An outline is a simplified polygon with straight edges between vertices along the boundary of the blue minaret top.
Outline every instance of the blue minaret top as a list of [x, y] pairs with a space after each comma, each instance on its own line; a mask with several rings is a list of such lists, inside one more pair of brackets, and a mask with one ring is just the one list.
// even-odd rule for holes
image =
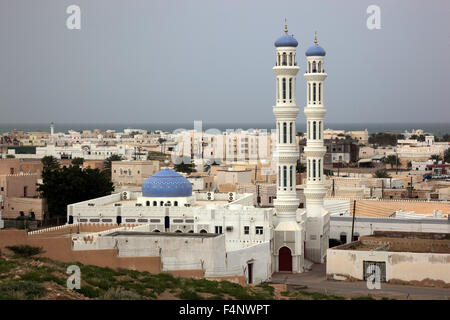
[[298, 42], [297, 41], [293, 36], [294, 35], [289, 35], [288, 32], [287, 25], [285, 25], [285, 29], [284, 30], [285, 34], [279, 37], [274, 43], [275, 47], [296, 47], [298, 46]]
[[325, 56], [326, 54], [325, 50], [320, 46], [318, 44], [317, 37], [317, 33], [315, 34], [314, 45], [310, 47], [309, 47], [305, 53], [306, 56]]

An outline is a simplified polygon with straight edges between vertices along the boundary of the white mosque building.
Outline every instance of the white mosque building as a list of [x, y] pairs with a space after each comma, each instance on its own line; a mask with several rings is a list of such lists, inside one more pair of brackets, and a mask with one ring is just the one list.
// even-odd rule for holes
[[[327, 75], [324, 71], [324, 60], [325, 52], [316, 42], [306, 51], [307, 69], [305, 75], [307, 82], [307, 103], [304, 110], [307, 120], [307, 156], [306, 209], [300, 209], [296, 193], [296, 167], [298, 152], [295, 144], [296, 118], [300, 109], [296, 104], [296, 76], [299, 70], [296, 54], [298, 43], [285, 27], [285, 33], [276, 40], [276, 64], [273, 68], [276, 76], [276, 103], [272, 110], [276, 118], [277, 142], [275, 157], [278, 172], [277, 195], [273, 208], [258, 208], [253, 205], [254, 194], [219, 193], [193, 193], [191, 183], [182, 175], [168, 168], [163, 169], [146, 180], [140, 192], [128, 191], [69, 205], [68, 210], [68, 224], [99, 223], [134, 227], [133, 232], [120, 231], [121, 238], [127, 237], [126, 243], [113, 241], [119, 234], [115, 232], [103, 232], [88, 244], [73, 236], [73, 250], [119, 248], [119, 256], [160, 254], [164, 268], [168, 270], [179, 270], [188, 266], [192, 269], [201, 266], [205, 271], [205, 275], [215, 276], [228, 275], [245, 275], [250, 283], [258, 283], [269, 279], [274, 272], [283, 271], [296, 273], [303, 272], [311, 262], [322, 263], [328, 246], [329, 228], [329, 216], [324, 207], [325, 188], [323, 182], [323, 159], [325, 152], [323, 144], [323, 119], [325, 114], [323, 82]], [[202, 251], [182, 250], [170, 246], [167, 241], [153, 241], [149, 250], [150, 242], [141, 240], [144, 233], [146, 238], [163, 236], [174, 244], [183, 238], [183, 245], [191, 237], [198, 246], [203, 246], [203, 240], [215, 242], [212, 247], [201, 247]]]

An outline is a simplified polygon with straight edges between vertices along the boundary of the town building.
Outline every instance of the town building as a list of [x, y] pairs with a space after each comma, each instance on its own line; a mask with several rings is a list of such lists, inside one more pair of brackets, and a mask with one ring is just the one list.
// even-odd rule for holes
[[111, 161], [112, 168], [111, 169], [112, 182], [116, 185], [121, 186], [126, 185], [130, 185], [139, 186], [143, 184], [145, 180], [154, 174], [159, 171], [160, 167], [159, 161], [146, 160], [142, 161]]
[[447, 233], [408, 232], [390, 231], [376, 231], [370, 236], [362, 236], [356, 241], [328, 249], [326, 265], [327, 278], [335, 280], [369, 280], [372, 275], [379, 276], [379, 281], [397, 284], [430, 285], [444, 287], [450, 286], [450, 276], [448, 262], [450, 258], [450, 241]]

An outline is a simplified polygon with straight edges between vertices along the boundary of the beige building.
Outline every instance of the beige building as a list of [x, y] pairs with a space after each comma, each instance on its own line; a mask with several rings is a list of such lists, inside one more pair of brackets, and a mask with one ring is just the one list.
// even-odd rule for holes
[[229, 169], [227, 170], [218, 170], [217, 173], [217, 185], [226, 184], [251, 184], [252, 182], [251, 174], [252, 174], [251, 170], [239, 170]]
[[28, 160], [13, 158], [9, 158], [7, 159], [0, 159], [0, 175], [4, 175], [25, 174], [36, 174], [39, 180], [43, 169], [43, 163], [39, 160]]
[[[331, 248], [327, 250], [326, 270], [327, 278], [335, 280], [365, 280], [379, 272], [379, 281], [400, 284], [420, 285], [446, 287], [450, 287], [450, 275], [448, 262], [450, 258], [450, 241], [446, 233], [399, 232], [375, 231], [373, 236], [361, 236], [358, 241]], [[373, 272], [376, 267], [376, 273]]]
[[3, 203], [1, 205], [1, 209], [3, 212], [3, 219], [14, 219], [20, 216], [26, 216], [33, 217], [37, 220], [41, 220], [44, 218], [45, 208], [45, 203], [44, 199], [38, 198], [37, 185], [37, 174], [16, 174], [12, 175], [0, 175], [0, 195], [3, 199]]
[[143, 161], [112, 161], [112, 182], [116, 185], [142, 185], [145, 180], [160, 170], [159, 161], [147, 160]]

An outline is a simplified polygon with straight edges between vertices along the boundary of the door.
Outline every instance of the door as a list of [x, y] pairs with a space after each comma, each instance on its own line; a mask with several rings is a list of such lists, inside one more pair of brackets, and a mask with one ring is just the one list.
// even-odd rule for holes
[[292, 256], [291, 251], [290, 249], [286, 247], [282, 247], [279, 251], [279, 271], [287, 271], [292, 272]]
[[253, 263], [248, 263], [248, 283], [251, 284], [253, 283]]

